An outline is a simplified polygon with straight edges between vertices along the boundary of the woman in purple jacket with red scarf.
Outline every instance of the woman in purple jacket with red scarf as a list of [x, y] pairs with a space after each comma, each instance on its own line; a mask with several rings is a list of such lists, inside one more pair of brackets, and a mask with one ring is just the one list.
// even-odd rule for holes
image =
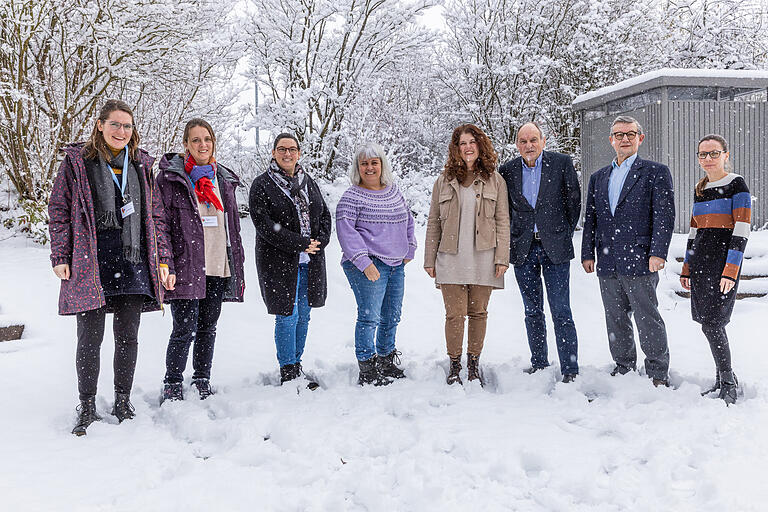
[[137, 339], [141, 312], [160, 309], [163, 298], [162, 283], [166, 281], [171, 256], [162, 206], [151, 171], [154, 159], [138, 146], [140, 139], [130, 107], [120, 100], [108, 100], [102, 108], [89, 140], [84, 144], [73, 144], [64, 149], [65, 156], [55, 180], [49, 203], [51, 256], [54, 273], [61, 279], [59, 314], [77, 316], [77, 346], [76, 363], [80, 404], [78, 421], [72, 432], [80, 437], [90, 424], [101, 419], [95, 408], [101, 345], [104, 333], [106, 313], [114, 313], [113, 331], [115, 340], [114, 367], [115, 400], [112, 412], [120, 422], [135, 415], [130, 396], [137, 356]]
[[245, 284], [243, 268], [244, 254], [240, 234], [240, 226], [235, 191], [241, 182], [234, 173], [215, 160], [216, 139], [212, 126], [202, 119], [194, 118], [186, 124], [183, 136], [185, 154], [170, 153], [163, 156], [157, 181], [163, 203], [170, 232], [170, 240], [173, 253], [165, 298], [170, 303], [173, 320], [173, 327], [166, 354], [166, 370], [162, 400], [183, 400], [183, 378], [190, 347], [194, 341], [192, 382], [202, 400], [213, 394], [210, 378], [217, 324], [223, 301], [242, 302]]

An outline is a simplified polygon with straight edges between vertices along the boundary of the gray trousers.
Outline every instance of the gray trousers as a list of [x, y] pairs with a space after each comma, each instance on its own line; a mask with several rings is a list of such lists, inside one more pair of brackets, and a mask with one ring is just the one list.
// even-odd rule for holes
[[628, 371], [636, 368], [637, 355], [631, 318], [633, 316], [638, 329], [640, 346], [645, 355], [645, 371], [650, 378], [667, 379], [669, 366], [669, 355], [667, 337], [664, 321], [659, 313], [656, 290], [659, 280], [658, 272], [641, 276], [626, 276], [614, 274], [598, 278], [604, 307], [611, 354], [619, 369]]

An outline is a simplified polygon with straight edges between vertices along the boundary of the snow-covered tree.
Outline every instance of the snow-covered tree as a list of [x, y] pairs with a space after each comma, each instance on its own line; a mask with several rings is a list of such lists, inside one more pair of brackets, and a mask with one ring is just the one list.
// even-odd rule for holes
[[[71, 0], [7, 0], [0, 5], [0, 170], [8, 176], [22, 200], [45, 201], [56, 166], [58, 149], [64, 144], [87, 137], [95, 114], [107, 95], [119, 96], [137, 107], [137, 124], [150, 135], [149, 140], [164, 146], [184, 115], [194, 110], [196, 95], [208, 81], [233, 41], [216, 24], [226, 13], [226, 2], [215, 3], [204, 0], [148, 0], [138, 3], [127, 0]], [[203, 36], [214, 43], [198, 43]], [[142, 119], [144, 112], [156, 114]]]
[[265, 102], [258, 121], [261, 128], [273, 132], [287, 130], [295, 133], [302, 146], [304, 163], [313, 169], [318, 176], [332, 178], [340, 146], [345, 138], [343, 127], [351, 106], [369, 89], [378, 87], [385, 79], [398, 76], [399, 63], [416, 49], [429, 43], [432, 37], [426, 29], [414, 23], [418, 15], [433, 4], [431, 0], [264, 0], [252, 4], [248, 43], [251, 52], [253, 76], [259, 83]]

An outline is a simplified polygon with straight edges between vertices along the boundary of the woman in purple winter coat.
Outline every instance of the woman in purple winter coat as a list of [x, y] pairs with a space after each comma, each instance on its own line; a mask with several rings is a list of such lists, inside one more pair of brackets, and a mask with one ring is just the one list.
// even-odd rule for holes
[[78, 421], [72, 432], [80, 437], [90, 424], [101, 419], [96, 410], [96, 397], [101, 345], [104, 333], [106, 313], [114, 313], [113, 331], [115, 340], [114, 371], [115, 402], [112, 412], [120, 422], [135, 415], [130, 396], [137, 356], [137, 340], [141, 312], [161, 309], [164, 283], [169, 273], [165, 265], [172, 261], [162, 207], [151, 171], [154, 159], [138, 146], [140, 139], [130, 107], [120, 100], [107, 100], [87, 142], [68, 146], [63, 150], [65, 155], [55, 180], [49, 203], [51, 256], [54, 274], [61, 279], [59, 314], [77, 316], [77, 346], [76, 363], [80, 404]]
[[170, 232], [170, 240], [173, 254], [165, 299], [170, 303], [173, 320], [173, 327], [166, 354], [166, 371], [163, 390], [163, 400], [183, 400], [183, 376], [189, 353], [190, 345], [194, 344], [192, 382], [202, 400], [211, 395], [210, 378], [217, 324], [223, 301], [242, 302], [245, 284], [243, 271], [244, 253], [240, 235], [240, 226], [235, 191], [241, 184], [239, 178], [230, 170], [215, 160], [216, 139], [212, 126], [202, 119], [194, 118], [186, 124], [183, 136], [184, 154], [168, 153], [161, 160], [157, 180]]

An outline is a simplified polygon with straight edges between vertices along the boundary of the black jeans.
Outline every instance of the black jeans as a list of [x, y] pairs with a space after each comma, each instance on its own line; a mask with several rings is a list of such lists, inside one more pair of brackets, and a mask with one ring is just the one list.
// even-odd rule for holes
[[731, 357], [728, 338], [724, 326], [708, 324], [702, 324], [702, 330], [708, 341], [715, 361], [716, 367], [719, 372], [726, 372], [731, 371]]
[[165, 383], [183, 383], [183, 373], [185, 369], [188, 357], [190, 346], [194, 340], [193, 357], [193, 379], [204, 378], [209, 380], [211, 370], [217, 322], [219, 318], [224, 294], [228, 286], [229, 278], [206, 276], [206, 297], [202, 299], [176, 299], [171, 301], [171, 310], [173, 318], [173, 330], [170, 337], [166, 355], [166, 368]]
[[[115, 349], [113, 363], [115, 393], [130, 393], [132, 386], [137, 356], [137, 338], [140, 322], [140, 317], [145, 295], [135, 295], [120, 295], [108, 297], [109, 304], [114, 307], [113, 330], [115, 342]], [[80, 401], [96, 396], [98, 379], [100, 368], [100, 351], [105, 329], [106, 307], [77, 314], [77, 334], [78, 340], [76, 356], [76, 366], [78, 378], [78, 387]]]

